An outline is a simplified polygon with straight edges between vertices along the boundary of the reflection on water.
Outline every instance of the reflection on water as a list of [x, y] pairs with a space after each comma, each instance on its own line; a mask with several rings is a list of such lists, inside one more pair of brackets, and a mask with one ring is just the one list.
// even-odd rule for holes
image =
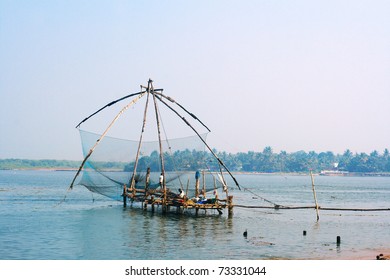
[[[326, 211], [320, 210], [320, 218], [317, 223], [315, 209], [284, 210], [235, 208], [233, 217], [229, 218], [226, 213], [221, 216], [213, 212], [196, 217], [189, 213], [182, 215], [171, 214], [163, 215], [158, 211], [152, 213], [135, 206], [124, 209], [121, 204], [92, 193], [80, 186], [68, 193], [67, 188], [74, 174], [72, 172], [0, 171], [0, 255], [2, 259], [349, 259], [363, 250], [386, 248], [390, 239], [390, 219], [388, 211], [378, 212]], [[316, 182], [317, 197], [320, 205], [324, 207], [367, 208], [390, 208], [390, 178], [369, 178], [317, 177]], [[230, 190], [236, 204], [253, 205], [269, 205], [262, 197], [279, 204], [289, 206], [314, 204], [309, 176], [283, 176], [237, 175], [237, 178], [243, 187], [244, 191]], [[337, 236], [341, 236], [341, 243], [337, 245]], [[242, 236], [245, 230], [248, 236]]]

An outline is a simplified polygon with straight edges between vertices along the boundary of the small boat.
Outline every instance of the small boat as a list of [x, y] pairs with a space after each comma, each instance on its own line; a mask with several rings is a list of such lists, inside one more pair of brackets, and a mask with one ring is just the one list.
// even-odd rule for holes
[[332, 170], [322, 170], [319, 175], [322, 176], [345, 176], [349, 175], [349, 172], [348, 171]]
[[[211, 130], [193, 114], [172, 98], [163, 94], [163, 90], [154, 88], [153, 81], [149, 80], [147, 86], [141, 86], [141, 91], [127, 95], [109, 103], [82, 120], [76, 127], [80, 133], [83, 150], [84, 158], [70, 185], [71, 190], [76, 183], [76, 179], [82, 173], [81, 179], [77, 184], [85, 186], [88, 190], [122, 202], [125, 208], [129, 202], [140, 204], [143, 209], [160, 209], [164, 213], [171, 211], [181, 213], [194, 210], [196, 214], [201, 210], [213, 209], [221, 215], [226, 207], [232, 215], [233, 203], [233, 196], [229, 195], [229, 189], [225, 176], [229, 176], [239, 190], [239, 184], [228, 168], [206, 141], [207, 135]], [[131, 120], [126, 130], [138, 132], [138, 138], [133, 140], [110, 136], [108, 133], [124, 112], [138, 104], [142, 98], [147, 100], [141, 110], [140, 125], [136, 125], [134, 120]], [[118, 112], [103, 133], [95, 133], [80, 129], [80, 126], [103, 110], [129, 98], [134, 98]], [[163, 109], [169, 114], [173, 122], [172, 115], [185, 128], [191, 132], [191, 136], [175, 137], [169, 138], [162, 116]], [[155, 131], [153, 135], [158, 139], [144, 140], [146, 132], [151, 126]], [[185, 129], [175, 124], [172, 131], [176, 133]], [[218, 195], [218, 191], [225, 193], [226, 197], [222, 198]], [[154, 119], [153, 124], [148, 126], [150, 117]], [[205, 131], [200, 133], [196, 125]], [[186, 119], [191, 118], [195, 125]]]

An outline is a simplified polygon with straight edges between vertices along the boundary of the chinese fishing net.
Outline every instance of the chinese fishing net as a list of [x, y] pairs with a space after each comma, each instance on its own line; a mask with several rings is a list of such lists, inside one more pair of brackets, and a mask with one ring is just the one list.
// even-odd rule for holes
[[[92, 192], [98, 193], [115, 200], [123, 200], [123, 193], [124, 185], [130, 186], [133, 174], [135, 179], [135, 188], [140, 189], [145, 188], [145, 180], [147, 169], [151, 170], [149, 189], [156, 189], [160, 187], [159, 180], [161, 169], [160, 141], [142, 141], [139, 152], [137, 167], [134, 173], [134, 168], [140, 141], [136, 136], [131, 140], [109, 136], [103, 137], [99, 134], [79, 129], [83, 154], [86, 160], [83, 166], [81, 180], [77, 183], [82, 185]], [[195, 193], [195, 176], [201, 176], [200, 192], [206, 192], [223, 187], [223, 178], [215, 175], [214, 171], [220, 171], [219, 163], [205, 147], [206, 133], [201, 134], [193, 133], [193, 135], [180, 138], [168, 138], [165, 134], [162, 138], [161, 145], [163, 153], [166, 186], [170, 192], [178, 193], [180, 189], [184, 191], [188, 197], [193, 197]], [[134, 119], [131, 127], [138, 127], [135, 131], [139, 132], [139, 125], [135, 125]], [[181, 128], [177, 125], [173, 128], [179, 132]], [[150, 105], [150, 115], [154, 112]], [[94, 147], [92, 153], [90, 153], [92, 147]], [[162, 113], [159, 108], [158, 114]]]
[[[138, 146], [138, 141], [122, 139], [107, 136], [101, 140], [98, 146], [85, 163], [81, 179], [79, 184], [84, 186], [89, 190], [116, 200], [122, 200], [123, 187], [126, 183], [128, 187], [133, 174], [135, 159]], [[207, 191], [214, 190], [214, 176], [216, 179], [216, 188], [220, 188], [221, 184], [218, 179], [211, 171], [216, 168], [216, 164], [209, 153], [205, 151], [203, 142], [196, 136], [182, 138], [172, 139], [162, 141], [163, 150], [168, 152], [164, 152], [165, 170], [167, 189], [177, 193], [179, 188], [187, 192], [188, 196], [190, 197], [195, 195], [195, 179], [196, 171], [200, 171], [204, 176]], [[151, 172], [149, 189], [158, 188], [161, 171], [159, 148], [159, 141], [150, 141], [142, 143], [139, 161], [137, 166], [135, 183], [137, 188], [144, 188], [146, 172], [149, 166]], [[100, 138], [99, 134], [79, 130], [81, 138], [83, 153], [85, 157], [88, 153], [90, 148]], [[207, 134], [200, 135], [205, 139]], [[199, 188], [203, 188], [202, 184]]]

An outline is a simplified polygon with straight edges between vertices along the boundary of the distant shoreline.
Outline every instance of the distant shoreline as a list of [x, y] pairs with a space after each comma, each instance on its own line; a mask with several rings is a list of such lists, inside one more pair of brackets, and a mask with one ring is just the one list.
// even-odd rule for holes
[[[14, 171], [40, 171], [61, 172], [76, 172], [79, 167], [71, 167], [67, 168], [57, 167], [22, 167], [20, 168], [0, 168], [1, 171], [7, 171], [5, 170]], [[323, 177], [390, 177], [390, 173], [386, 172], [377, 172], [373, 173], [367, 172], [350, 172], [345, 174], [341, 174], [323, 175], [317, 172], [312, 174]], [[252, 171], [254, 172], [244, 171], [232, 171], [232, 174], [237, 175], [254, 175], [277, 176], [308, 176], [310, 172], [277, 172], [269, 173]], [[116, 169], [104, 169], [104, 171], [109, 172], [120, 172], [124, 171], [120, 169]]]
[[[270, 147], [266, 147], [263, 152], [253, 152], [232, 154], [224, 152], [217, 152], [218, 156], [231, 171], [237, 174], [276, 174], [303, 175], [307, 176], [310, 170], [321, 176], [343, 176], [364, 177], [368, 176], [383, 177], [390, 177], [390, 153], [387, 149], [381, 154], [376, 151], [369, 154], [361, 153], [352, 154], [348, 149], [343, 155], [336, 155], [331, 152], [321, 153], [299, 151], [294, 153], [274, 153]], [[48, 170], [67, 171], [78, 170], [82, 162], [81, 160], [30, 159], [23, 159], [10, 158], [6, 159], [0, 159], [0, 170]], [[176, 170], [176, 167], [184, 166], [191, 170], [204, 169], [219, 170], [218, 162], [214, 161], [207, 162], [210, 154], [199, 152], [186, 153], [181, 150], [175, 157], [165, 162], [165, 171]], [[110, 171], [131, 171], [133, 164], [130, 158], [126, 161], [116, 161], [112, 159], [102, 159], [93, 161], [93, 165], [101, 170]], [[158, 158], [153, 152], [150, 156], [143, 155], [138, 166], [139, 170], [145, 170], [149, 167], [157, 171], [158, 167]], [[206, 166], [201, 163], [201, 158], [207, 161]]]

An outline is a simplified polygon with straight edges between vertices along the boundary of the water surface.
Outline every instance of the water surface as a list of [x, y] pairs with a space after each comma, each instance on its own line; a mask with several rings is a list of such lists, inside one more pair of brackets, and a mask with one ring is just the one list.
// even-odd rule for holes
[[[90, 192], [81, 186], [77, 186], [71, 191], [67, 190], [75, 172], [33, 171], [0, 171], [0, 259], [59, 259], [63, 260], [132, 259], [292, 259], [353, 259], [364, 251], [378, 251], [389, 248], [390, 232], [390, 211], [367, 212], [343, 211], [320, 211], [320, 221], [316, 221], [315, 209], [286, 210], [235, 208], [233, 217], [210, 212], [206, 215], [181, 215], [144, 212], [138, 207], [123, 208], [122, 204]], [[323, 207], [354, 208], [390, 208], [390, 177], [329, 177], [315, 176], [318, 203]], [[262, 198], [284, 206], [305, 206], [314, 204], [310, 176], [252, 175], [236, 175], [244, 190], [230, 190], [236, 204], [272, 206]], [[341, 245], [336, 244], [336, 236], [341, 236]], [[247, 229], [248, 237], [242, 236]]]

